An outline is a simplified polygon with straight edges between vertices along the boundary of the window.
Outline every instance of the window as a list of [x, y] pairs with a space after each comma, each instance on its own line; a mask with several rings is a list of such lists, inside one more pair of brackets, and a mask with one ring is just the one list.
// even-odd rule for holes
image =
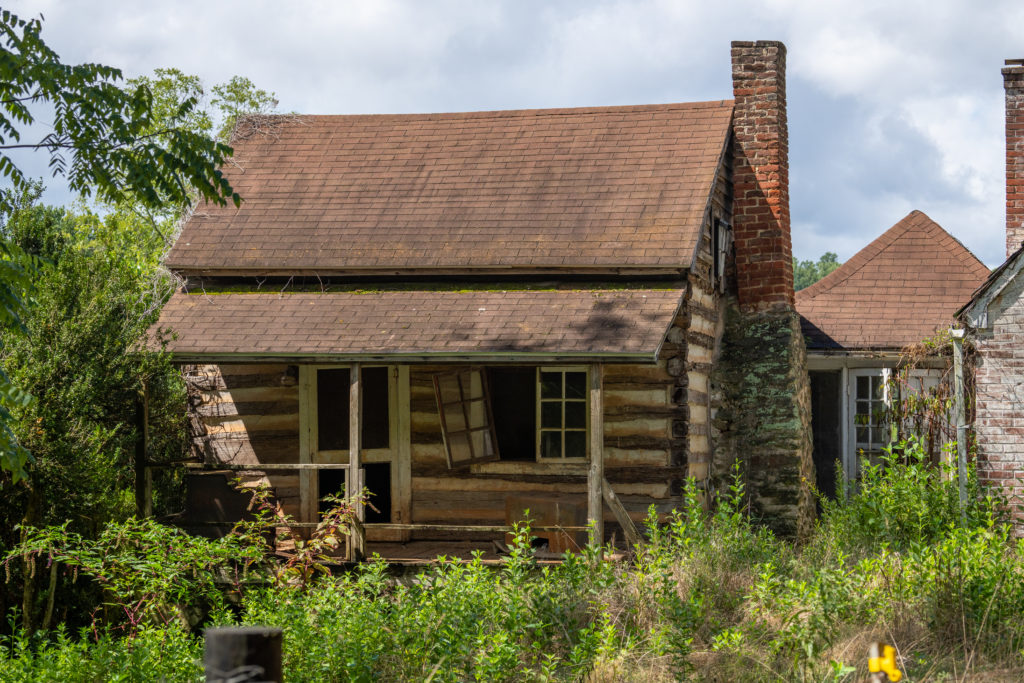
[[712, 224], [711, 248], [712, 266], [712, 283], [717, 285], [720, 291], [724, 293], [726, 289], [725, 277], [726, 259], [729, 243], [729, 235], [731, 227], [728, 223], [716, 217]]
[[575, 367], [540, 367], [508, 366], [438, 374], [434, 376], [435, 392], [446, 450], [450, 468], [497, 459], [508, 461], [560, 461], [585, 459], [588, 454], [589, 395], [587, 369]]
[[538, 368], [538, 420], [539, 424], [537, 453], [539, 459], [554, 459], [585, 458], [587, 454], [587, 372], [577, 369], [554, 369]]
[[498, 459], [498, 454], [485, 375], [479, 368], [434, 375], [433, 381], [449, 468]]
[[[360, 367], [360, 388], [361, 394], [360, 427], [361, 443], [360, 466], [363, 471], [365, 487], [373, 494], [371, 501], [376, 510], [366, 507], [366, 522], [390, 522], [394, 469], [391, 464], [394, 454], [392, 448], [397, 442], [397, 427], [393, 418], [396, 411], [394, 388], [397, 378], [393, 369], [385, 366]], [[315, 373], [312, 385], [312, 395], [306, 400], [315, 401], [310, 448], [310, 462], [315, 465], [333, 465], [349, 463], [351, 373], [349, 367], [317, 367], [310, 369]], [[304, 503], [306, 519], [312, 522], [318, 510], [321, 515], [327, 507], [322, 498], [329, 494], [346, 495], [347, 470], [326, 468], [305, 473], [308, 501]]]
[[504, 461], [536, 461], [537, 412], [535, 407], [537, 390], [537, 368], [533, 366], [499, 366], [486, 368], [487, 383], [490, 393], [492, 411], [496, 418], [494, 426], [500, 459]]
[[942, 442], [955, 437], [955, 429], [949, 416], [948, 399], [950, 388], [944, 379], [945, 368], [858, 367], [864, 361], [817, 358], [810, 361], [813, 443], [813, 457], [816, 469], [818, 490], [829, 496], [833, 494], [837, 460], [844, 476], [851, 483], [858, 480], [862, 456], [877, 464], [883, 448], [912, 434], [920, 435], [926, 450], [934, 462], [940, 461]]

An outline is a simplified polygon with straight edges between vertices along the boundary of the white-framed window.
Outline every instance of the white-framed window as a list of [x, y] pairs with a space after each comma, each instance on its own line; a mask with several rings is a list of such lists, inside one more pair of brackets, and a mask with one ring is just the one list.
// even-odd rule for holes
[[537, 371], [537, 460], [578, 460], [587, 458], [588, 398], [588, 374], [586, 368], [566, 367], [546, 368], [541, 366]]

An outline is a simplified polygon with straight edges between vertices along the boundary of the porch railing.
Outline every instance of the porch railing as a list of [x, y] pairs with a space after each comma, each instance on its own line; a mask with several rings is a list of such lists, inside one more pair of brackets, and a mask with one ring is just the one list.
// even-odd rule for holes
[[[183, 467], [189, 470], [212, 471], [258, 472], [320, 470], [350, 470], [350, 464], [277, 463], [273, 464], [254, 464], [210, 463], [191, 460], [160, 462], [144, 462], [141, 468], [146, 472], [142, 485], [140, 514], [146, 514], [145, 510], [151, 510], [150, 471], [154, 469]], [[402, 523], [367, 523], [355, 518], [352, 523], [346, 558], [350, 561], [358, 561], [365, 553], [365, 536], [367, 528], [398, 531], [435, 531], [463, 533], [512, 533], [516, 529], [511, 525], [477, 525]], [[614, 513], [628, 540], [634, 544], [640, 542], [640, 535], [625, 509], [606, 480], [602, 480], [602, 492], [604, 501]], [[591, 526], [573, 526], [559, 525], [531, 526], [532, 531], [549, 533], [591, 531]], [[297, 529], [316, 528], [319, 523], [290, 521], [281, 525]], [[226, 526], [228, 522], [190, 522], [192, 526]]]

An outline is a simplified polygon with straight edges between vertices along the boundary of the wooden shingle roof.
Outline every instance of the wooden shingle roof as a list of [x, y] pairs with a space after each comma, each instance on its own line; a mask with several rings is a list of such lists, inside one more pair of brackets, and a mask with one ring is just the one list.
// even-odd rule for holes
[[544, 269], [689, 268], [731, 122], [732, 101], [660, 105], [416, 115], [306, 116], [261, 117], [244, 120], [234, 136], [235, 157], [225, 172], [243, 200], [241, 207], [199, 206], [165, 261], [170, 268], [187, 273], [230, 274], [313, 274], [498, 269]]
[[930, 337], [939, 329], [950, 325], [958, 309], [970, 300], [972, 293], [989, 276], [989, 269], [957, 240], [922, 212], [914, 210], [832, 273], [813, 285], [796, 293], [796, 307], [802, 318], [804, 334], [810, 349], [895, 350]]
[[177, 361], [281, 357], [345, 361], [370, 358], [389, 359], [504, 359], [528, 356], [547, 359], [588, 357], [653, 362], [681, 303], [683, 289], [564, 289], [560, 290], [372, 291], [265, 293], [176, 293], [163, 309], [156, 327], [172, 334], [167, 346]]

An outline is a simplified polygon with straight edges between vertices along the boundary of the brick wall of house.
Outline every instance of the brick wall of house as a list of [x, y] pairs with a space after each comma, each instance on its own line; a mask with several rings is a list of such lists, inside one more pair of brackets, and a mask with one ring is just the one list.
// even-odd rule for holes
[[1024, 383], [1020, 380], [1024, 367], [1024, 278], [1016, 277], [989, 307], [989, 329], [979, 330], [975, 340], [977, 355], [975, 381], [975, 430], [978, 446], [978, 477], [985, 483], [1002, 486], [1006, 495], [1010, 497], [1011, 508], [1018, 521], [1024, 521], [1024, 515], [1016, 506], [1024, 502], [1024, 410]]
[[[1004, 82], [1006, 109], [1006, 224], [1007, 232], [1006, 245], [1008, 257], [1019, 249], [1024, 241], [1024, 66], [1018, 63], [1004, 67], [1002, 71]], [[1007, 60], [1018, 62], [1022, 60]]]
[[734, 202], [733, 213], [738, 295], [742, 310], [761, 310], [766, 308], [794, 306], [788, 179], [788, 128], [786, 111], [785, 46], [777, 41], [734, 41], [731, 48], [734, 96]]

